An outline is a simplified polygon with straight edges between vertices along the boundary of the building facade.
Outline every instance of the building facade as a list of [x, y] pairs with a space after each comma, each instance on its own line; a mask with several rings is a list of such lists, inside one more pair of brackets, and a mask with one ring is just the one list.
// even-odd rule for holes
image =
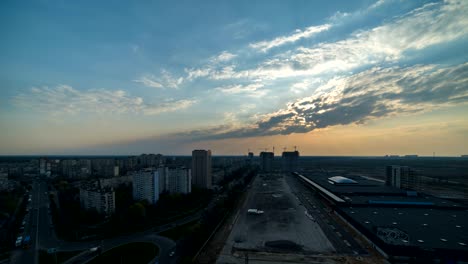
[[192, 153], [192, 175], [193, 185], [205, 189], [212, 189], [212, 171], [211, 150], [194, 150]]
[[82, 186], [80, 189], [80, 203], [82, 208], [89, 210], [95, 209], [99, 214], [108, 215], [112, 215], [115, 211], [115, 193], [113, 188], [103, 188], [87, 185], [89, 186]]
[[191, 193], [191, 185], [192, 183], [191, 170], [187, 168], [172, 168], [174, 169], [169, 169], [167, 175], [166, 173], [165, 185], [166, 183], [165, 190], [172, 194], [174, 193], [178, 193], [185, 194]]
[[286, 172], [293, 172], [298, 170], [298, 165], [299, 153], [298, 151], [294, 151], [286, 152], [286, 151], [282, 153], [282, 170]]
[[420, 185], [419, 178], [410, 167], [407, 166], [391, 165], [386, 167], [386, 185], [396, 187], [402, 189], [414, 190], [418, 190]]
[[272, 152], [261, 152], [260, 155], [260, 160], [261, 170], [265, 172], [271, 172], [273, 169], [274, 153]]
[[138, 201], [142, 200], [146, 200], [152, 204], [156, 203], [159, 199], [159, 189], [160, 191], [159, 182], [159, 175], [157, 171], [151, 170], [147, 170], [143, 171], [140, 171], [133, 174], [133, 199]]

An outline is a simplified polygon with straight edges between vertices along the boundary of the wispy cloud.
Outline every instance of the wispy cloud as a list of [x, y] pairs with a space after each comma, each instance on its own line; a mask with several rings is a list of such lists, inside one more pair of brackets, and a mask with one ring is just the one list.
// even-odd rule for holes
[[156, 115], [162, 113], [168, 112], [172, 112], [189, 108], [190, 107], [198, 101], [195, 100], [176, 100], [174, 101], [166, 102], [159, 105], [153, 106], [147, 106], [143, 109], [143, 113], [147, 115]]
[[385, 69], [375, 68], [347, 77], [333, 79], [328, 83], [319, 88], [317, 94], [289, 103], [286, 108], [263, 116], [258, 122], [243, 127], [230, 130], [225, 126], [176, 134], [180, 137], [187, 136], [202, 139], [216, 139], [276, 135], [282, 135], [294, 133], [305, 133], [318, 129], [336, 125], [362, 124], [370, 120], [395, 115], [413, 114], [466, 103], [468, 102], [468, 89], [465, 84], [468, 80], [468, 63], [452, 67], [442, 67], [434, 65], [422, 66], [416, 66], [405, 68], [394, 67]]
[[325, 24], [323, 25], [315, 26], [311, 26], [303, 30], [298, 29], [293, 33], [289, 35], [285, 36], [281, 36], [269, 41], [262, 41], [250, 44], [249, 47], [260, 50], [265, 52], [272, 48], [277, 47], [289, 43], [293, 43], [301, 39], [305, 38], [309, 38], [319, 33], [330, 29], [331, 25], [329, 24]]
[[[203, 78], [214, 80], [233, 80], [238, 79], [263, 80], [274, 80], [284, 78], [328, 75], [344, 73], [384, 63], [393, 63], [410, 57], [412, 52], [419, 51], [435, 45], [442, 45], [465, 37], [468, 33], [468, 1], [446, 1], [441, 3], [429, 3], [408, 13], [390, 20], [384, 24], [367, 30], [360, 30], [341, 40], [333, 42], [324, 42], [309, 46], [298, 47], [269, 57], [249, 67], [240, 67], [234, 64], [217, 67], [210, 65], [198, 68], [185, 69], [190, 79]], [[269, 42], [256, 42], [255, 47], [259, 49], [296, 40], [305, 34], [306, 29], [288, 37], [279, 37]], [[382, 5], [382, 1], [368, 8], [370, 10]], [[341, 18], [334, 18], [335, 24]]]
[[185, 80], [181, 77], [177, 78], [173, 77], [168, 71], [164, 70], [162, 70], [160, 76], [156, 76], [152, 74], [147, 74], [143, 75], [138, 79], [134, 80], [134, 82], [141, 83], [146, 86], [148, 87], [155, 88], [178, 88], [181, 83]]
[[223, 52], [216, 56], [211, 59], [212, 62], [215, 63], [226, 62], [231, 60], [238, 56], [234, 54], [226, 51], [223, 51]]
[[134, 80], [136, 82], [141, 83], [146, 86], [148, 87], [157, 88], [163, 88], [164, 86], [158, 81], [156, 81], [156, 77], [153, 75], [146, 75], [144, 76], [143, 76], [138, 79]]
[[230, 85], [216, 88], [216, 91], [217, 90], [225, 94], [245, 94], [249, 96], [256, 97], [260, 97], [266, 95], [267, 91], [268, 90], [262, 89], [264, 85], [260, 83], [252, 83], [254, 84], [243, 85], [237, 84], [239, 85]]
[[13, 98], [13, 103], [17, 106], [23, 109], [27, 109], [56, 116], [75, 115], [85, 113], [106, 115], [125, 114], [133, 114], [154, 115], [166, 112], [170, 112], [188, 108], [196, 102], [195, 100], [176, 100], [159, 104], [148, 104], [140, 97], [131, 96], [126, 92], [122, 90], [108, 90], [102, 89], [81, 91], [66, 85], [61, 85], [53, 88], [45, 87], [38, 88], [34, 87], [27, 93], [23, 93], [18, 95]]

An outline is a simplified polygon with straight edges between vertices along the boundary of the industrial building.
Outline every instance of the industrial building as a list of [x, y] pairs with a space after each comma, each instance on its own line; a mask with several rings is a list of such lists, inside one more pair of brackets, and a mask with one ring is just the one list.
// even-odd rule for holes
[[466, 225], [468, 221], [468, 207], [449, 200], [441, 199], [414, 191], [401, 189], [401, 181], [390, 179], [392, 186], [379, 182], [356, 176], [349, 177], [325, 175], [321, 173], [302, 175], [298, 173], [292, 173], [302, 180], [304, 184], [314, 190], [325, 199], [330, 207], [340, 218], [372, 244], [380, 253], [392, 262], [399, 263], [424, 260], [437, 261], [444, 263], [468, 262], [468, 229]]

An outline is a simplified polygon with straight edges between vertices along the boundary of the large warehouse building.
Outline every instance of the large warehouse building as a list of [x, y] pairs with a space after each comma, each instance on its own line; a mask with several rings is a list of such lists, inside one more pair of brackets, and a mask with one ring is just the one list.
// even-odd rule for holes
[[366, 239], [372, 243], [379, 252], [393, 262], [410, 262], [414, 259], [438, 260], [443, 263], [455, 263], [459, 261], [468, 261], [468, 208], [458, 203], [415, 192], [388, 186], [381, 182], [367, 179], [358, 176], [348, 177], [336, 176], [330, 177], [319, 173], [315, 174], [304, 175], [293, 173], [298, 177], [308, 186], [313, 189], [328, 201], [329, 206], [346, 222]]

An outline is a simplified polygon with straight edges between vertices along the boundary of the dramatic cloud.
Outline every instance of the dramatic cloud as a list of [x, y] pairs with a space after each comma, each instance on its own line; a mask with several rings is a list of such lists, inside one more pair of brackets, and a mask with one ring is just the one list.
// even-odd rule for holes
[[[441, 45], [464, 38], [468, 33], [468, 1], [446, 1], [441, 3], [433, 3], [427, 4], [404, 15], [395, 18], [380, 26], [367, 30], [358, 30], [347, 38], [333, 42], [323, 42], [307, 47], [299, 47], [267, 58], [252, 67], [245, 67], [241, 68], [237, 65], [224, 65], [220, 67], [209, 65], [199, 68], [186, 69], [189, 79], [200, 78], [206, 78], [212, 80], [236, 80], [240, 79], [261, 80], [274, 80], [284, 78], [293, 78], [311, 76], [329, 75], [349, 72], [354, 70], [379, 64], [396, 62], [409, 57], [411, 52], [419, 51], [437, 45]], [[286, 43], [295, 40], [306, 32], [311, 32], [311, 26], [308, 30], [302, 31], [288, 37], [280, 37], [270, 42], [262, 42], [254, 44], [257, 48], [263, 48]], [[379, 2], [367, 9], [373, 9], [383, 3]], [[331, 25], [327, 25], [314, 28], [328, 29]], [[332, 19], [336, 23], [341, 19], [336, 17]]]
[[20, 94], [13, 98], [13, 103], [24, 109], [30, 109], [37, 112], [46, 113], [56, 116], [69, 115], [74, 115], [82, 113], [103, 114], [138, 114], [153, 115], [165, 112], [169, 112], [187, 108], [191, 106], [196, 101], [192, 100], [184, 100], [168, 102], [156, 105], [147, 104], [141, 97], [135, 97], [128, 95], [125, 91], [119, 90], [114, 91], [101, 89], [95, 90], [80, 91], [66, 85], [62, 85], [54, 88], [45, 87], [39, 88], [32, 88], [29, 93]]
[[305, 133], [313, 130], [336, 125], [361, 124], [369, 120], [400, 114], [412, 114], [460, 104], [466, 104], [468, 100], [468, 88], [466, 84], [468, 80], [468, 63], [453, 67], [441, 67], [433, 65], [425, 66], [416, 66], [405, 68], [394, 67], [385, 69], [375, 68], [347, 77], [333, 79], [328, 83], [319, 88], [317, 94], [288, 104], [286, 108], [271, 114], [265, 115], [258, 122], [241, 128], [231, 129], [225, 126], [203, 130], [199, 130], [178, 134], [178, 136], [202, 139], [217, 139], [289, 134], [294, 133]]
[[179, 85], [183, 82], [183, 78], [174, 78], [168, 71], [164, 70], [160, 72], [162, 73], [161, 74], [158, 78], [154, 75], [144, 75], [142, 76], [138, 79], [134, 80], [134, 82], [141, 83], [146, 86], [148, 87], [155, 88], [178, 88]]
[[297, 29], [292, 35], [278, 37], [270, 41], [263, 41], [255, 43], [250, 44], [250, 48], [258, 49], [265, 52], [272, 48], [277, 47], [289, 43], [293, 43], [301, 39], [305, 38], [309, 38], [323, 31], [330, 29], [331, 25], [327, 24], [323, 24], [325, 25], [313, 26], [309, 27], [303, 30]]
[[396, 61], [402, 59], [406, 52], [423, 49], [437, 44], [446, 43], [465, 36], [468, 32], [468, 19], [466, 15], [468, 8], [466, 1], [441, 4], [428, 4], [405, 15], [392, 23], [377, 27], [370, 30], [356, 33], [350, 38], [341, 41], [330, 43], [323, 43], [311, 48], [298, 48], [296, 53], [291, 56], [284, 54], [289, 59], [278, 62], [277, 68], [288, 67], [312, 74], [320, 74], [330, 72], [341, 72], [351, 70], [361, 66], [370, 65], [382, 62]]

